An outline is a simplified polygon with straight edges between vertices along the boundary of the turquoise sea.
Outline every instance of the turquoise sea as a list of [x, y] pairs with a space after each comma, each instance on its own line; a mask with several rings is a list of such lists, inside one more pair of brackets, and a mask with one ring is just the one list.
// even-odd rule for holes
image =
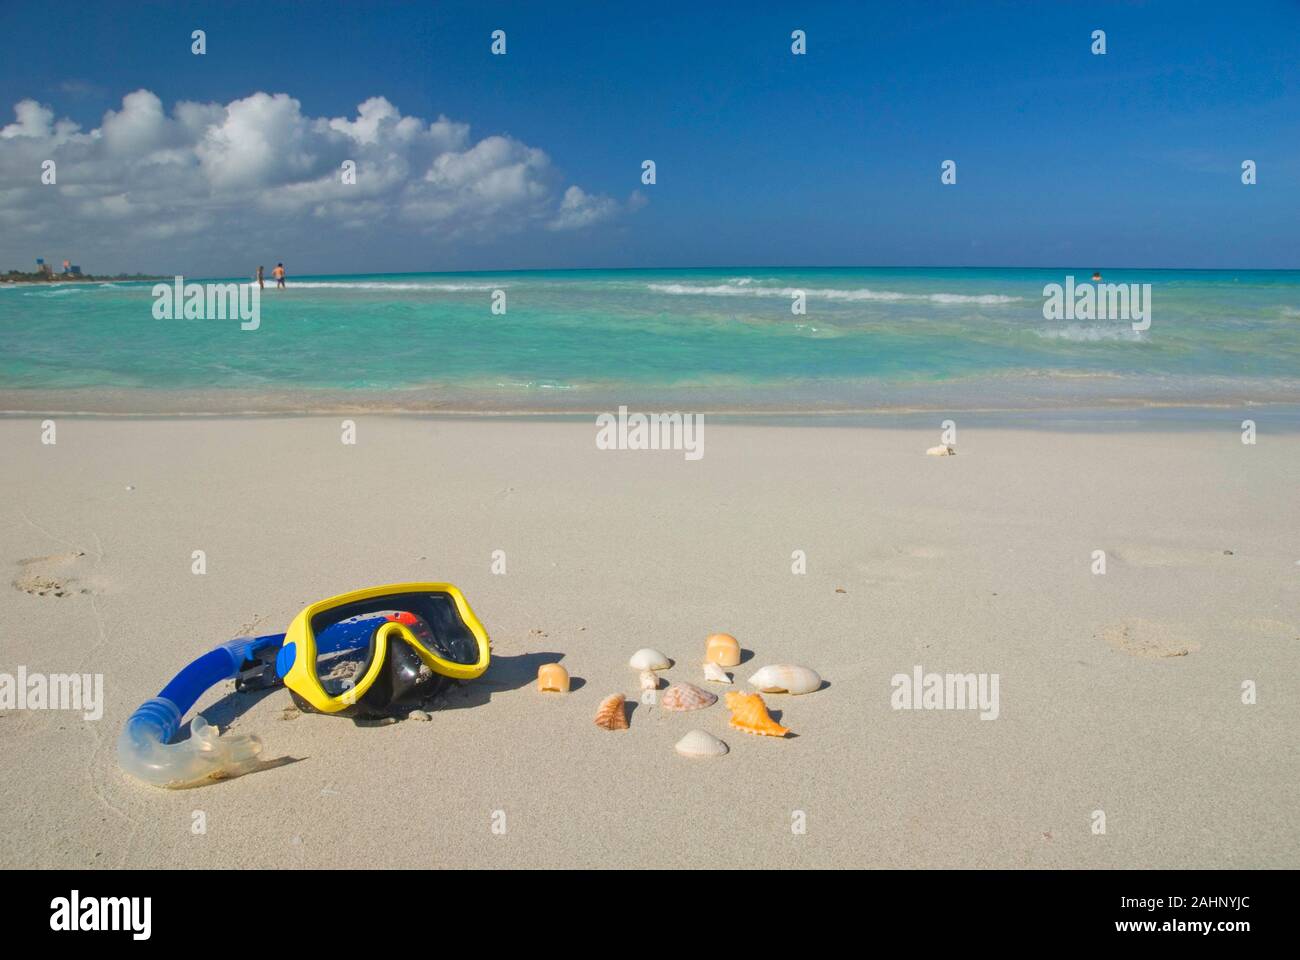
[[[1046, 405], [1300, 403], [1300, 271], [1104, 270], [1104, 282], [1151, 284], [1151, 327], [1139, 333], [1123, 320], [1044, 320], [1044, 284], [1088, 281], [1093, 269], [769, 268], [732, 269], [574, 271], [290, 277], [287, 289], [263, 291], [260, 329], [244, 332], [235, 320], [155, 320], [151, 284], [0, 285], [0, 409], [194, 410], [325, 409], [355, 403], [404, 410], [577, 411], [626, 403], [756, 412], [909, 409], [1030, 409]], [[792, 314], [793, 296], [805, 291], [807, 314]], [[505, 293], [505, 313], [491, 311], [495, 290]]]

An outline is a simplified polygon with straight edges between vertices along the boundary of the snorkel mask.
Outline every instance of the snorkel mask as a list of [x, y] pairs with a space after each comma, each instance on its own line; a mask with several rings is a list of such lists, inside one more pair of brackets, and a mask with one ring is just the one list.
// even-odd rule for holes
[[448, 583], [403, 583], [356, 591], [311, 604], [296, 616], [285, 633], [230, 641], [192, 662], [159, 693], [132, 713], [117, 743], [119, 763], [130, 774], [158, 786], [179, 787], [238, 776], [258, 767], [262, 744], [256, 736], [221, 736], [198, 715], [192, 720], [189, 740], [169, 744], [185, 714], [208, 688], [234, 677], [237, 690], [262, 689], [284, 683], [300, 710], [354, 717], [380, 715], [433, 696], [453, 681], [479, 678], [490, 663], [488, 635], [460, 591]]

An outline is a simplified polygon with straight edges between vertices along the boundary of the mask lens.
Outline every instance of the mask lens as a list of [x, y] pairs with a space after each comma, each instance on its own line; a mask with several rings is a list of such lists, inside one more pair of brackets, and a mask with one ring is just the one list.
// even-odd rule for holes
[[322, 683], [328, 691], [327, 675], [336, 683], [358, 682], [364, 675], [370, 662], [373, 633], [386, 622], [395, 621], [407, 627], [422, 646], [436, 657], [455, 664], [472, 665], [479, 662], [479, 648], [474, 634], [463, 621], [452, 597], [445, 593], [409, 593], [371, 598], [321, 612], [312, 618], [312, 629], [317, 639], [317, 671]]
[[368, 670], [373, 651], [372, 639], [376, 630], [386, 622], [384, 616], [362, 615], [338, 620], [320, 627], [313, 625], [316, 633], [316, 674], [326, 693], [333, 697], [343, 696], [360, 682]]

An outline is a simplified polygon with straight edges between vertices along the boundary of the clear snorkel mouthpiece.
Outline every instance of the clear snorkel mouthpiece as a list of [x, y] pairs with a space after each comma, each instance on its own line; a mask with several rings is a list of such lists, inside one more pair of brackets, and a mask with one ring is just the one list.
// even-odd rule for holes
[[239, 776], [259, 767], [262, 743], [252, 735], [219, 735], [218, 730], [196, 714], [191, 723], [189, 739], [176, 743], [169, 742], [179, 729], [182, 717], [208, 688], [238, 675], [245, 662], [256, 660], [259, 653], [279, 647], [283, 635], [238, 639], [215, 649], [189, 664], [158, 696], [145, 702], [130, 716], [117, 742], [118, 761], [123, 770], [137, 778], [160, 787], [178, 788]]
[[224, 737], [199, 714], [190, 722], [190, 738], [177, 743], [167, 743], [179, 726], [180, 712], [175, 704], [165, 698], [154, 698], [140, 707], [128, 721], [117, 742], [118, 763], [128, 774], [157, 786], [175, 788], [239, 776], [257, 767], [262, 749], [261, 739], [251, 735], [229, 735]]

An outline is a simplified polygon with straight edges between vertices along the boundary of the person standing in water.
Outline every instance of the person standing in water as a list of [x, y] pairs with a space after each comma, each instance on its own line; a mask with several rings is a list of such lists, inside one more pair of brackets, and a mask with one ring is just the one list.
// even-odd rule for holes
[[273, 271], [273, 277], [275, 278], [277, 288], [285, 288], [285, 271], [282, 263], [277, 263], [277, 265]]
[[264, 266], [259, 265], [256, 272], [256, 280], [260, 289], [264, 289]]

